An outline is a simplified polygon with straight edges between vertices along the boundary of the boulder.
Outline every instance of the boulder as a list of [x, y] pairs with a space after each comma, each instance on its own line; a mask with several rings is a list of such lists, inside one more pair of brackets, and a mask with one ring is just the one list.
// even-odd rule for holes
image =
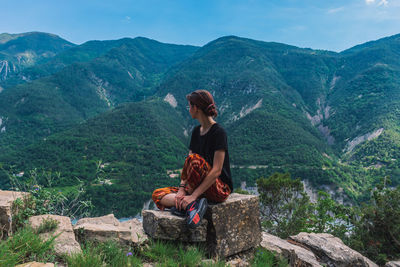
[[32, 262], [28, 262], [30, 263], [25, 263], [15, 266], [16, 267], [53, 267], [56, 266], [52, 263], [48, 263]]
[[57, 227], [54, 231], [50, 232], [40, 233], [39, 235], [42, 239], [46, 240], [54, 235], [58, 235], [55, 240], [55, 244], [54, 246], [55, 252], [58, 256], [62, 256], [64, 254], [72, 254], [81, 252], [81, 248], [78, 242], [76, 241], [70, 218], [65, 216], [51, 215], [41, 215], [37, 216], [29, 217], [29, 223], [34, 230], [38, 229], [41, 224], [42, 224], [44, 220], [49, 219], [55, 220], [59, 223]]
[[129, 231], [130, 235], [125, 236], [121, 236], [121, 239], [125, 240], [126, 243], [132, 243], [138, 245], [145, 243], [148, 239], [147, 235], [144, 231], [142, 223], [137, 219], [133, 218], [135, 219], [128, 220], [120, 223], [120, 225], [121, 229], [125, 229]]
[[232, 193], [225, 202], [216, 204], [210, 204], [204, 217], [208, 220], [207, 235], [207, 244], [210, 254], [214, 256], [218, 256], [224, 258], [258, 246], [261, 241], [261, 228], [258, 196]]
[[387, 262], [385, 265], [385, 267], [400, 267], [400, 261], [390, 261], [392, 262]]
[[125, 246], [129, 246], [133, 244], [139, 244], [147, 240], [140, 222], [136, 219], [134, 219], [121, 223], [115, 218], [113, 214], [110, 214], [105, 216], [100, 217], [88, 218], [83, 218], [77, 221], [76, 225], [74, 227], [74, 232], [77, 237], [79, 242], [82, 243], [85, 241], [104, 242], [110, 240], [114, 241], [121, 244]]
[[251, 265], [247, 262], [239, 258], [237, 259], [233, 259], [226, 262], [226, 266], [235, 267], [246, 267]]
[[304, 248], [290, 243], [286, 240], [284, 240], [276, 236], [263, 232], [262, 235], [262, 240], [260, 245], [266, 249], [270, 251], [274, 252], [278, 255], [288, 259], [291, 265], [291, 266], [304, 267], [323, 267], [318, 261], [314, 254], [310, 251]]
[[230, 195], [225, 202], [216, 204], [210, 204], [202, 221], [200, 226], [193, 230], [189, 229], [186, 225], [185, 218], [180, 217], [173, 215], [168, 211], [163, 211], [145, 210], [142, 212], [143, 218], [143, 227], [146, 233], [152, 238], [157, 239], [174, 240], [188, 242], [206, 242], [210, 255], [224, 258], [252, 248], [258, 246], [261, 241], [261, 229], [258, 196], [250, 195], [244, 195], [235, 193]]
[[23, 192], [7, 191], [0, 190], [0, 239], [3, 239], [11, 235], [12, 231], [12, 205], [14, 201], [18, 198], [22, 198], [28, 194], [28, 193]]
[[198, 227], [194, 229], [191, 229], [187, 227], [185, 218], [173, 215], [169, 211], [151, 210], [145, 210], [142, 212], [143, 218], [143, 226], [144, 230], [148, 235], [154, 239], [175, 240], [185, 242], [205, 242], [207, 237], [207, 220], [203, 219]]
[[347, 267], [366, 266], [370, 267], [374, 266], [378, 266], [370, 260], [359, 253], [353, 250], [347, 246], [338, 238], [330, 234], [322, 233], [300, 233], [294, 236], [290, 236], [290, 240], [292, 240], [301, 244], [312, 250], [314, 254], [318, 256], [322, 262], [328, 266], [343, 267]]

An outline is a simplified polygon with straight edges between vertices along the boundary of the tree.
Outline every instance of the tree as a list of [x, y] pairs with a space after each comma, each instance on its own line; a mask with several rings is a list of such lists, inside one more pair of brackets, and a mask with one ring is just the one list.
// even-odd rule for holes
[[268, 178], [261, 178], [257, 180], [257, 184], [260, 195], [260, 200], [262, 205], [260, 210], [263, 217], [263, 226], [271, 233], [277, 235], [282, 238], [286, 238], [290, 235], [296, 234], [302, 231], [307, 231], [309, 223], [308, 220], [312, 214], [312, 206], [310, 203], [309, 198], [304, 191], [304, 187], [300, 179], [291, 180], [290, 173], [275, 173]]
[[396, 188], [391, 188], [387, 185], [391, 183], [386, 177], [373, 191], [370, 203], [362, 207], [361, 217], [354, 231], [353, 243], [353, 247], [379, 264], [382, 264], [389, 259], [395, 259], [400, 257], [400, 185]]
[[329, 194], [323, 191], [318, 191], [318, 197], [317, 201], [313, 206], [313, 218], [310, 223], [309, 227], [312, 232], [323, 233], [329, 233], [343, 240], [343, 241], [347, 241], [348, 235], [353, 227], [352, 219], [354, 218], [354, 209], [345, 206], [333, 200]]

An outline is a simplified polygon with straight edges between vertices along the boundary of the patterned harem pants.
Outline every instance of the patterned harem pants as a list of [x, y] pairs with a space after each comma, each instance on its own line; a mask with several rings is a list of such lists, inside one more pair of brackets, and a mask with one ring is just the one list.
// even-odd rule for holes
[[[186, 158], [182, 172], [181, 178], [191, 189], [195, 190], [201, 183], [211, 170], [210, 164], [198, 154], [191, 154]], [[226, 184], [218, 177], [215, 182], [203, 193], [202, 197], [206, 197], [209, 201], [217, 203], [225, 201], [231, 192], [230, 187]], [[157, 189], [153, 192], [152, 197], [153, 201], [160, 210], [164, 210], [165, 207], [159, 202], [165, 195], [178, 192], [179, 187], [166, 187]]]

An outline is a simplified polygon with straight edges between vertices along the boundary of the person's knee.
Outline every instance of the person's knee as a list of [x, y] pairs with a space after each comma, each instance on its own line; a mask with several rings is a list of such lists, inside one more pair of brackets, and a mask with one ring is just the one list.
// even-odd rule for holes
[[154, 201], [159, 198], [161, 191], [162, 193], [162, 188], [161, 188], [154, 190], [152, 194], [152, 197], [153, 201]]

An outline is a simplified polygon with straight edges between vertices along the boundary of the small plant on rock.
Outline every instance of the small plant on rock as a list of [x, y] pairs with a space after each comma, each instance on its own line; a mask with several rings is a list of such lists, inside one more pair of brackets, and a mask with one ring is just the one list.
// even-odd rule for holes
[[38, 228], [36, 229], [36, 233], [38, 234], [51, 232], [57, 229], [59, 222], [58, 221], [51, 218], [44, 218], [42, 221], [42, 222]]
[[285, 267], [289, 266], [289, 265], [286, 259], [280, 257], [275, 255], [274, 253], [263, 248], [258, 248], [256, 251], [254, 258], [252, 262], [251, 266], [258, 267], [270, 267], [274, 266], [281, 267]]

